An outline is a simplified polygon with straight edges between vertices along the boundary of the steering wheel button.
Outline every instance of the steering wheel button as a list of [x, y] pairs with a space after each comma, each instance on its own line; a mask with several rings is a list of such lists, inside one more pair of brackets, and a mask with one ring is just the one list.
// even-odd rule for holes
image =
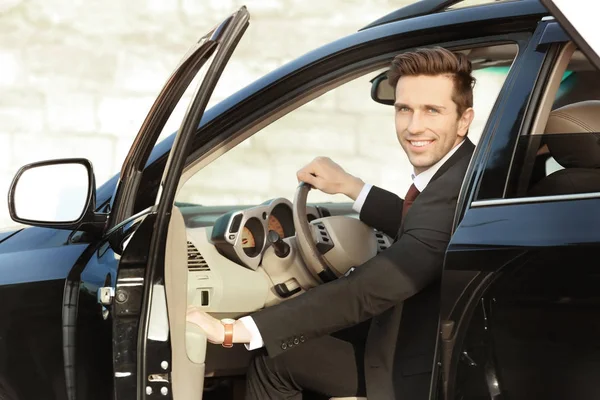
[[281, 345], [281, 349], [284, 350], [288, 349], [287, 348], [287, 344], [286, 343], [282, 343]]
[[300, 344], [299, 343], [299, 339], [297, 338], [295, 338], [293, 343], [296, 345]]

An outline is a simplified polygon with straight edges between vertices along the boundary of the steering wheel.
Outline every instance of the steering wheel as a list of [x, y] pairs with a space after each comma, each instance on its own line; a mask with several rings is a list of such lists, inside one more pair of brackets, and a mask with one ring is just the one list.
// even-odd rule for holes
[[305, 182], [301, 182], [296, 191], [293, 204], [293, 219], [296, 231], [296, 241], [302, 257], [310, 273], [323, 283], [337, 279], [337, 276], [329, 262], [323, 256], [317, 248], [307, 216], [307, 199], [308, 193], [312, 187]]

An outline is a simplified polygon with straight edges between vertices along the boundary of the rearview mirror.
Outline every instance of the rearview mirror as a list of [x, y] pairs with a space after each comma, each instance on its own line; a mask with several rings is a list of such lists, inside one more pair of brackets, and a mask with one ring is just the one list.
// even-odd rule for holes
[[387, 70], [374, 78], [370, 81], [372, 85], [371, 88], [371, 98], [375, 101], [381, 104], [389, 105], [393, 105], [395, 101], [395, 88], [389, 84], [387, 74]]
[[94, 221], [93, 214], [95, 203], [95, 181], [91, 163], [85, 159], [60, 159], [39, 162], [26, 165], [18, 171], [9, 189], [9, 212], [12, 219], [17, 222], [31, 225], [67, 229], [74, 229], [85, 223]]

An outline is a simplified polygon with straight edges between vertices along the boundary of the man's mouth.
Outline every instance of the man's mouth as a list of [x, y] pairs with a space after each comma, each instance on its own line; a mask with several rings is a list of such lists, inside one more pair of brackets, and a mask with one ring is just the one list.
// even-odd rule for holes
[[433, 144], [433, 140], [418, 140], [420, 141], [413, 140], [409, 140], [409, 143], [413, 146], [418, 148], [422, 148], [431, 144], [432, 142]]

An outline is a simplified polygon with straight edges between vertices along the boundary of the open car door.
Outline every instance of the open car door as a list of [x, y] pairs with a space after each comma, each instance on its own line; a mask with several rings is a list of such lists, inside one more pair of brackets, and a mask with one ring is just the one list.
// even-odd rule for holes
[[596, 68], [600, 69], [600, 38], [600, 34], [597, 29], [598, 23], [598, 18], [592, 6], [595, 3], [582, 0], [541, 0], [541, 3], [548, 9], [577, 45], [593, 64]]
[[[113, 201], [107, 236], [113, 238], [111, 244], [121, 256], [118, 268], [112, 312], [113, 328], [113, 364], [115, 376], [115, 399], [149, 399], [157, 397], [163, 399], [202, 398], [203, 376], [204, 367], [203, 363], [187, 373], [199, 373], [193, 377], [193, 387], [178, 391], [177, 385], [173, 383], [172, 337], [167, 309], [168, 297], [165, 292], [165, 250], [176, 190], [189, 150], [189, 145], [198, 128], [205, 109], [216, 84], [228, 60], [248, 25], [249, 15], [246, 8], [242, 7], [200, 39], [184, 57], [166, 83], [145, 120], [124, 163]], [[154, 145], [173, 110], [192, 81], [203, 66], [206, 75], [196, 88], [171, 148], [162, 177], [155, 205], [137, 216], [133, 215], [143, 170]]]

